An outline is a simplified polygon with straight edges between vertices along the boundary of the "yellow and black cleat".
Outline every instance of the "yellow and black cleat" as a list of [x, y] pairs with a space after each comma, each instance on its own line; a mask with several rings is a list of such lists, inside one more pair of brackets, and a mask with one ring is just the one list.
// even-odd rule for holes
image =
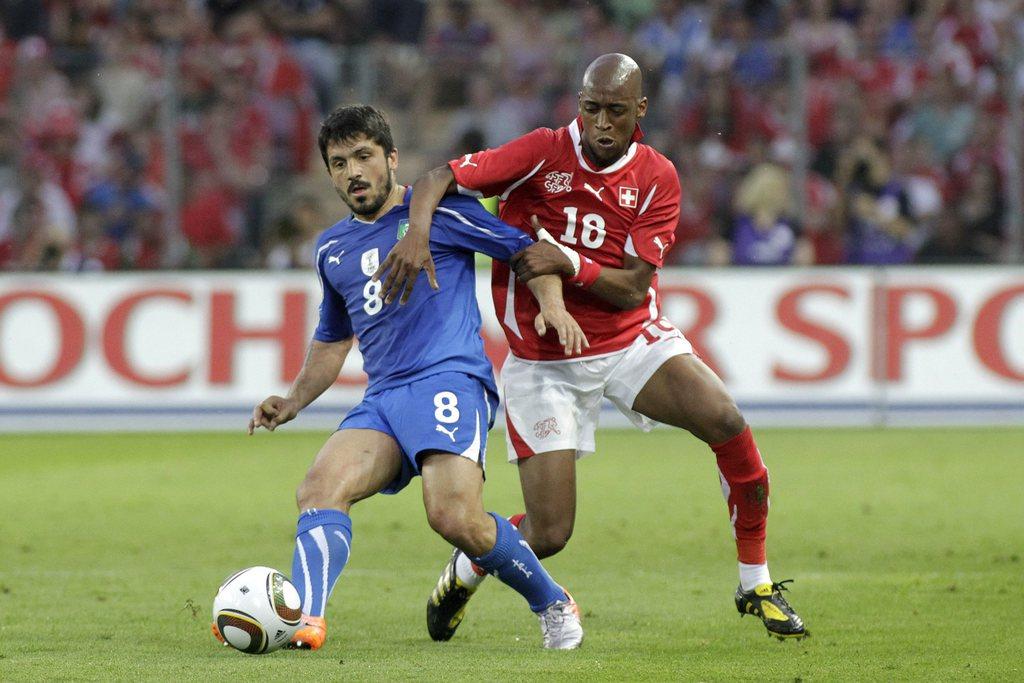
[[752, 614], [760, 618], [766, 627], [769, 637], [773, 636], [781, 640], [792, 638], [799, 640], [810, 636], [801, 619], [793, 610], [782, 594], [782, 590], [788, 590], [785, 586], [790, 580], [777, 583], [757, 585], [752, 591], [744, 591], [739, 587], [735, 595], [735, 604], [741, 616]]
[[461, 551], [455, 549], [449, 561], [442, 572], [434, 589], [428, 599], [426, 617], [429, 636], [436, 641], [447, 641], [452, 637], [463, 619], [468, 602], [476, 588], [467, 586], [458, 578], [455, 568], [457, 558]]

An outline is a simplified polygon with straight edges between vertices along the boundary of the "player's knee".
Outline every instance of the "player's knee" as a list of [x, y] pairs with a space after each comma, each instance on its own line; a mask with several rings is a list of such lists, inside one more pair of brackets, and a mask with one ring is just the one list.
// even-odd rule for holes
[[707, 443], [712, 444], [724, 443], [741, 433], [746, 427], [746, 422], [734, 401], [730, 399], [726, 399], [717, 403], [712, 409], [711, 413], [697, 436]]
[[427, 509], [428, 522], [432, 529], [449, 543], [473, 556], [485, 555], [493, 546], [494, 524], [490, 516], [482, 511], [473, 511], [463, 507], [454, 505], [434, 506]]
[[427, 510], [428, 523], [433, 530], [449, 542], [457, 546], [466, 534], [465, 521], [457, 509], [436, 506]]
[[573, 533], [573, 526], [571, 522], [562, 522], [537, 528], [531, 528], [529, 542], [536, 555], [541, 559], [558, 553], [566, 546]]
[[298, 509], [302, 511], [314, 508], [338, 508], [344, 505], [351, 505], [357, 498], [346, 490], [343, 479], [341, 485], [337, 482], [328, 481], [323, 477], [319, 476], [315, 470], [311, 470], [302, 481], [296, 491], [296, 502]]

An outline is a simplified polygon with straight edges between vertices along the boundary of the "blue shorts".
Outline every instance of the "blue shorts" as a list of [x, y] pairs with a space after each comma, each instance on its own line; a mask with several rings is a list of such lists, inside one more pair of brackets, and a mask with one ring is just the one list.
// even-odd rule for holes
[[413, 477], [420, 474], [420, 456], [426, 451], [442, 451], [466, 457], [484, 467], [488, 431], [492, 425], [498, 405], [498, 396], [477, 378], [458, 372], [443, 372], [365, 397], [341, 422], [339, 429], [369, 429], [385, 433], [396, 440], [402, 450], [402, 472], [380, 492], [390, 495], [401, 491]]

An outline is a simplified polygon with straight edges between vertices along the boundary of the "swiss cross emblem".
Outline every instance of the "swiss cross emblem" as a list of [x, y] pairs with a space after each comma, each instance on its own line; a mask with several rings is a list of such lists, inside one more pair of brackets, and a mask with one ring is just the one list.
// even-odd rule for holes
[[619, 205], [626, 208], [636, 208], [638, 201], [638, 188], [619, 186]]
[[571, 191], [571, 186], [573, 174], [570, 172], [550, 172], [545, 177], [545, 189], [549, 194], [554, 194]]

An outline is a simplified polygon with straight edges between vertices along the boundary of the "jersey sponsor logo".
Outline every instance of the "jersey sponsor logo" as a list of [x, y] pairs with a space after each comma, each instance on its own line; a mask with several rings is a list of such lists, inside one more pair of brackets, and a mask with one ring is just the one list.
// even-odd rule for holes
[[474, 167], [478, 167], [478, 164], [472, 161], [472, 154], [465, 154], [462, 162], [460, 163], [459, 168], [464, 168], [468, 166]]
[[343, 255], [345, 250], [341, 250], [335, 255], [328, 255], [327, 259], [327, 263], [330, 264], [340, 265], [341, 260], [341, 256]]
[[397, 234], [397, 239], [401, 239], [407, 234], [409, 227], [409, 219], [402, 219], [398, 221]]
[[437, 423], [435, 431], [445, 434], [450, 437], [452, 443], [455, 443], [456, 439], [455, 433], [459, 427], [454, 427], [453, 429], [449, 430]]
[[571, 186], [573, 174], [570, 172], [558, 172], [554, 171], [549, 173], [545, 176], [545, 189], [549, 194], [554, 194], [571, 191]]
[[599, 188], [601, 189], [596, 189], [588, 183], [584, 183], [584, 188], [593, 193], [603, 204], [603, 200], [600, 194], [607, 188], [603, 187]]
[[536, 437], [542, 439], [547, 437], [552, 433], [560, 435], [561, 433], [558, 428], [557, 419], [554, 417], [550, 417], [539, 421], [534, 425], [534, 433]]
[[363, 252], [361, 259], [361, 269], [364, 274], [368, 276], [372, 276], [379, 266], [379, 251], [377, 247]]
[[633, 187], [619, 186], [619, 205], [626, 208], [636, 208], [638, 204], [639, 189]]

